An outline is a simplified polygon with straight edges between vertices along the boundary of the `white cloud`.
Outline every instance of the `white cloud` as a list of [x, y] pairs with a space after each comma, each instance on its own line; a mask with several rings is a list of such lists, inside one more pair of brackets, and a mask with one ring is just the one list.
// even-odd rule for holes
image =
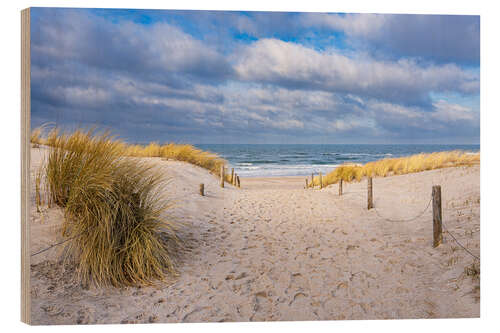
[[103, 104], [109, 102], [112, 97], [110, 91], [96, 87], [76, 87], [78, 86], [62, 87], [61, 86], [55, 88], [52, 93], [54, 98], [58, 98], [69, 102], [73, 105], [86, 106], [98, 106]]
[[301, 17], [302, 24], [307, 27], [317, 27], [329, 29], [336, 31], [342, 31], [347, 35], [349, 44], [371, 51], [376, 50], [394, 54], [399, 57], [421, 57], [440, 62], [466, 62], [479, 64], [480, 46], [480, 29], [479, 16], [467, 15], [463, 16], [455, 15], [421, 15], [399, 14], [347, 14], [343, 15], [333, 14], [309, 13]]
[[463, 120], [468, 121], [472, 121], [476, 119], [477, 113], [470, 108], [456, 104], [449, 103], [444, 100], [439, 100], [432, 105], [435, 107], [435, 112], [431, 115], [436, 119], [445, 122], [453, 122]]
[[165, 23], [158, 23], [150, 26], [127, 22], [115, 24], [103, 18], [83, 15], [77, 11], [68, 10], [64, 15], [39, 18], [37, 28], [32, 37], [32, 58], [35, 64], [45, 65], [44, 61], [49, 60], [63, 62], [74, 62], [94, 68], [117, 71], [122, 71], [140, 76], [158, 77], [172, 81], [171, 73], [190, 75], [207, 80], [221, 80], [231, 74], [231, 67], [224, 56], [218, 53], [215, 47], [206, 44], [183, 31], [178, 27]]
[[246, 47], [237, 55], [235, 68], [241, 80], [269, 83], [294, 88], [319, 90], [343, 93], [400, 102], [419, 103], [426, 102], [430, 92], [439, 92], [454, 91], [462, 93], [477, 93], [479, 89], [479, 79], [474, 73], [464, 71], [456, 65], [449, 64], [445, 65], [420, 66], [411, 60], [402, 60], [395, 62], [387, 62], [379, 61], [369, 58], [351, 58], [331, 50], [321, 52], [301, 45], [274, 39], [262, 39]]
[[390, 18], [390, 15], [372, 14], [346, 14], [342, 16], [335, 14], [309, 13], [304, 15], [301, 19], [304, 25], [309, 26], [317, 26], [328, 27], [334, 30], [341, 30], [350, 35], [368, 37], [372, 37], [380, 35], [381, 30]]

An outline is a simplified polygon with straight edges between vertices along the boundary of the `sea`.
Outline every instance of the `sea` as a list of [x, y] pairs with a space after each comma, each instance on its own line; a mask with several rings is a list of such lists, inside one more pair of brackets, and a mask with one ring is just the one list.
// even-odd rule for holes
[[325, 174], [331, 171], [340, 165], [346, 163], [357, 163], [362, 164], [380, 159], [407, 156], [420, 153], [427, 153], [443, 151], [459, 150], [472, 153], [480, 152], [480, 145], [450, 145], [428, 144], [305, 144], [196, 144], [195, 146], [203, 150], [212, 152], [217, 154], [229, 162], [229, 167], [234, 169], [241, 177], [271, 177], [294, 176], [306, 176], [321, 172]]

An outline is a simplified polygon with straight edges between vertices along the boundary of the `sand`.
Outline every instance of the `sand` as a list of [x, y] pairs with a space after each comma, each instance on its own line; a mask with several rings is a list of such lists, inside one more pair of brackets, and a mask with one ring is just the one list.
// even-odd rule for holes
[[[74, 278], [71, 264], [60, 263], [61, 245], [32, 258], [31, 275], [33, 324], [67, 324], [228, 321], [437, 318], [479, 317], [479, 281], [464, 274], [464, 268], [473, 262], [473, 258], [463, 250], [445, 232], [443, 244], [436, 248], [432, 248], [432, 206], [411, 222], [391, 222], [385, 219], [408, 219], [421, 214], [429, 202], [432, 184], [442, 185], [444, 225], [473, 253], [479, 255], [479, 231], [480, 209], [479, 166], [441, 169], [413, 174], [373, 179], [375, 209], [366, 210], [366, 180], [359, 183], [344, 184], [344, 195], [339, 197], [337, 184], [323, 189], [305, 190], [303, 177], [271, 178], [241, 178], [241, 190], [228, 185], [221, 189], [217, 178], [200, 168], [186, 163], [151, 159], [171, 180], [168, 187], [169, 195], [176, 203], [170, 214], [172, 219], [184, 222], [179, 231], [180, 236], [191, 249], [178, 257], [179, 276], [151, 287], [133, 288], [83, 288]], [[35, 196], [33, 189], [31, 215], [31, 253], [35, 252], [61, 240], [58, 232], [63, 216], [61, 209], [43, 207], [39, 214], [34, 204]], [[32, 172], [36, 169], [45, 153], [42, 149], [32, 149]], [[198, 194], [199, 183], [205, 183], [206, 197]]]

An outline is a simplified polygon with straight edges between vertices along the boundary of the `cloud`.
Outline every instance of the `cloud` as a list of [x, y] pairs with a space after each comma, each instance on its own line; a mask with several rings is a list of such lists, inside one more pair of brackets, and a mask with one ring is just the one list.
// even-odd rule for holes
[[471, 108], [463, 106], [456, 104], [449, 103], [444, 100], [439, 100], [433, 104], [435, 111], [432, 116], [435, 119], [445, 122], [470, 121], [478, 120], [478, 111], [474, 112]]
[[479, 16], [437, 15], [379, 14], [345, 14], [347, 15], [311, 13], [304, 15], [301, 19], [305, 26], [314, 26], [343, 31], [347, 36], [356, 38], [364, 42], [370, 43], [373, 48], [394, 54], [399, 57], [420, 57], [439, 62], [453, 62], [474, 64], [478, 65], [480, 56], [480, 24]]
[[225, 58], [215, 50], [177, 28], [166, 23], [160, 23], [149, 26], [128, 22], [115, 24], [100, 17], [90, 16], [76, 10], [63, 10], [63, 15], [60, 9], [42, 10], [43, 15], [36, 15], [32, 37], [32, 59], [35, 66], [56, 65], [56, 60], [60, 63], [75, 64], [120, 73], [133, 74], [142, 78], [173, 86], [185, 84], [190, 80], [217, 82], [223, 81], [232, 74], [232, 68]]
[[479, 110], [475, 110], [456, 104], [447, 102], [443, 100], [439, 100], [433, 104], [433, 108], [429, 110], [424, 108], [416, 107], [410, 107], [378, 101], [368, 101], [366, 109], [369, 115], [376, 123], [376, 127], [381, 130], [379, 134], [395, 140], [425, 138], [429, 140], [439, 140], [445, 137], [455, 137], [470, 136], [478, 140], [479, 138]]
[[317, 13], [306, 13], [301, 19], [304, 25], [309, 26], [316, 26], [328, 28], [335, 30], [341, 30], [350, 35], [367, 38], [372, 38], [380, 35], [383, 28], [388, 22], [390, 15], [364, 14], [348, 14], [344, 15]]
[[319, 90], [356, 95], [409, 104], [429, 104], [429, 92], [457, 92], [463, 94], [474, 94], [479, 92], [479, 79], [476, 74], [465, 71], [454, 64], [421, 66], [410, 60], [400, 60], [396, 62], [388, 62], [375, 60], [371, 58], [352, 58], [339, 53], [334, 50], [319, 51], [297, 44], [274, 39], [262, 39], [252, 44], [244, 47], [236, 56], [236, 70], [241, 80], [263, 82], [296, 89]]
[[[327, 44], [313, 45], [326, 42], [314, 29], [304, 29], [304, 23], [299, 18], [306, 14], [289, 13], [183, 12], [162, 11], [149, 24], [142, 24], [123, 16], [119, 18], [99, 16], [88, 10], [34, 9], [32, 26], [32, 125], [37, 126], [45, 122], [54, 122], [63, 127], [96, 125], [111, 129], [128, 141], [143, 142], [155, 141], [208, 142], [285, 142], [397, 142], [453, 137], [455, 141], [479, 139], [479, 105], [475, 108], [479, 87], [479, 71], [454, 63], [428, 63], [405, 57], [398, 59], [381, 58], [363, 50], [343, 50]], [[380, 26], [377, 31], [383, 32], [390, 17], [370, 15], [360, 21], [345, 19], [343, 28], [352, 35], [372, 38], [371, 26]], [[250, 32], [256, 39], [241, 40], [232, 34]], [[277, 39], [287, 33], [298, 37], [291, 42]], [[301, 43], [303, 36], [309, 36], [314, 43]], [[316, 15], [315, 18], [330, 19], [330, 15]], [[298, 19], [286, 25], [282, 25], [292, 17]], [[191, 27], [196, 18], [200, 18], [196, 26]]]

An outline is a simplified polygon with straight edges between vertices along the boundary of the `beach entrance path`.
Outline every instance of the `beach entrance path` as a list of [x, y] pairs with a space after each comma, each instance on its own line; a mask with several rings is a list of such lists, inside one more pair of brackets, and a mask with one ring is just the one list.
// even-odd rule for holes
[[[217, 179], [202, 169], [184, 163], [158, 161], [159, 165], [172, 177], [171, 189], [178, 202], [171, 213], [174, 218], [181, 219], [185, 225], [179, 231], [189, 250], [180, 257], [178, 278], [153, 287], [120, 289], [106, 288], [87, 290], [66, 278], [67, 274], [57, 269], [50, 254], [32, 269], [33, 311], [35, 323], [98, 323], [307, 320], [407, 318], [462, 317], [479, 317], [479, 283], [464, 274], [464, 268], [474, 261], [445, 234], [443, 244], [435, 250], [432, 246], [432, 210], [413, 221], [405, 223], [394, 223], [381, 219], [379, 215], [392, 219], [406, 219], [420, 213], [429, 201], [432, 185], [441, 184], [443, 191], [443, 213], [445, 225], [475, 253], [479, 254], [479, 167], [445, 169], [373, 180], [375, 210], [366, 210], [366, 181], [344, 185], [344, 195], [339, 198], [336, 184], [322, 190], [303, 189], [304, 178], [281, 178], [241, 179], [241, 190], [230, 186], [220, 189]], [[205, 197], [198, 194], [198, 183], [205, 183]]]

